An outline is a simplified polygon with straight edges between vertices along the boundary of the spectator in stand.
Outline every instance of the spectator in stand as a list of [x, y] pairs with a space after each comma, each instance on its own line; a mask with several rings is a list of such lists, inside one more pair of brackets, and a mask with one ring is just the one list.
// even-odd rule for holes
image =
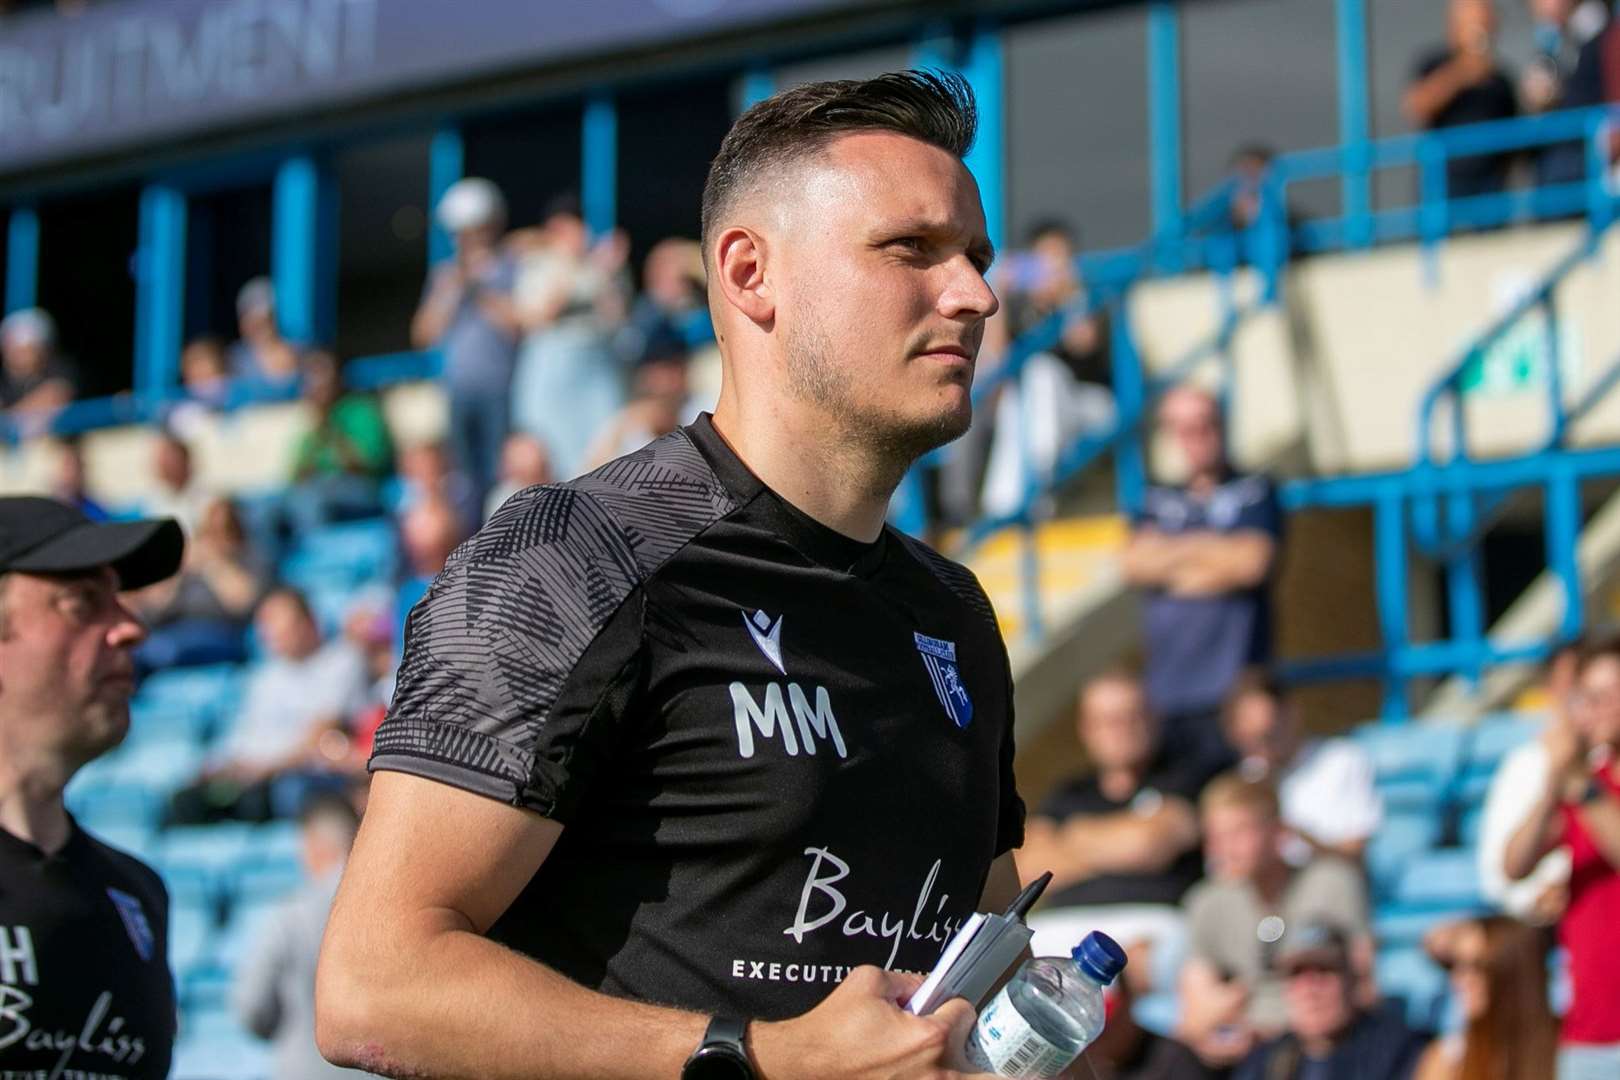
[[439, 225], [454, 237], [455, 255], [433, 267], [411, 327], [412, 343], [419, 349], [438, 348], [443, 356], [445, 385], [449, 401], [449, 433], [454, 461], [473, 486], [472, 507], [477, 508], [494, 482], [500, 451], [509, 430], [513, 368], [521, 326], [513, 296], [517, 265], [500, 245], [506, 222], [506, 201], [494, 184], [482, 178], [465, 178], [447, 188], [435, 210]]
[[532, 436], [514, 432], [503, 446], [497, 486], [492, 490], [484, 505], [483, 520], [487, 520], [508, 499], [517, 492], [536, 485], [550, 483], [554, 480], [549, 457], [544, 444]]
[[404, 627], [410, 611], [424, 595], [451, 555], [468, 534], [463, 519], [446, 500], [434, 498], [420, 502], [405, 512], [400, 521], [401, 542], [406, 562], [406, 574], [396, 593], [397, 633], [395, 640], [404, 641]]
[[76, 395], [72, 365], [58, 355], [55, 323], [43, 309], [27, 308], [12, 312], [0, 321], [0, 404], [23, 429], [23, 436], [35, 435], [48, 428], [51, 418]]
[[1105, 990], [1107, 1021], [1103, 1031], [1087, 1051], [1086, 1058], [1091, 1067], [1091, 1080], [1213, 1080], [1215, 1074], [1205, 1067], [1190, 1049], [1174, 1040], [1143, 1028], [1134, 1017], [1135, 994], [1129, 978], [1120, 977]]
[[1571, 999], [1561, 1025], [1558, 1080], [1620, 1076], [1620, 917], [1620, 640], [1612, 639], [1589, 648], [1578, 667], [1577, 686], [1584, 726], [1568, 716], [1556, 716], [1543, 736], [1549, 769], [1541, 795], [1507, 845], [1505, 871], [1512, 881], [1528, 878], [1544, 854], [1560, 846], [1570, 852], [1571, 865], [1567, 907], [1558, 924], [1558, 940], [1568, 953]]
[[240, 338], [227, 350], [231, 376], [251, 397], [263, 399], [289, 398], [297, 392], [299, 381], [300, 348], [282, 337], [277, 321], [273, 284], [268, 277], [259, 277], [246, 282], [238, 292], [236, 303]]
[[219, 337], [205, 334], [186, 343], [181, 355], [181, 382], [188, 400], [210, 409], [224, 409], [232, 400], [234, 383], [231, 379], [225, 344]]
[[271, 582], [269, 563], [248, 538], [237, 508], [229, 499], [217, 498], [208, 503], [190, 534], [180, 574], [138, 594], [135, 604], [150, 628], [148, 637], [134, 652], [137, 668], [141, 674], [178, 666], [241, 661], [247, 659], [245, 637], [254, 609]]
[[1558, 1022], [1549, 1005], [1546, 933], [1507, 916], [1491, 915], [1439, 925], [1425, 937], [1425, 947], [1436, 962], [1449, 969], [1452, 993], [1462, 1015], [1463, 1031], [1435, 1040], [1425, 1053], [1416, 1073], [1417, 1080], [1540, 1080], [1554, 1076]]
[[93, 522], [104, 522], [110, 519], [110, 513], [87, 493], [87, 472], [81, 440], [76, 436], [61, 439], [58, 445], [59, 449], [55, 462], [55, 472], [50, 492], [51, 496], [77, 510]]
[[305, 358], [303, 396], [309, 410], [310, 428], [295, 447], [292, 465], [292, 485], [284, 500], [290, 524], [301, 535], [329, 523], [373, 516], [383, 513], [380, 485], [393, 468], [393, 447], [381, 409], [370, 394], [344, 393], [338, 361], [329, 352], [317, 351]]
[[1062, 324], [1055, 345], [1029, 358], [1015, 384], [1005, 385], [996, 402], [994, 429], [984, 479], [984, 511], [993, 514], [1012, 513], [1025, 493], [1026, 446], [1028, 466], [1040, 477], [1049, 476], [1061, 450], [1082, 433], [1101, 429], [1112, 423], [1115, 413], [1112, 385], [1110, 325], [1106, 310], [1092, 308], [1077, 268], [1078, 236], [1069, 224], [1054, 220], [1039, 223], [1031, 230], [1025, 251], [1012, 253], [997, 276], [996, 290], [1004, 299], [1000, 313], [987, 322], [984, 349], [990, 356], [1005, 357], [1010, 343], [1056, 316]]
[[442, 500], [454, 508], [469, 530], [482, 523], [478, 513], [482, 507], [475, 501], [471, 481], [452, 464], [445, 444], [440, 442], [426, 442], [407, 447], [399, 456], [399, 476], [401, 487], [395, 510], [397, 516], [402, 517], [413, 507], [427, 501]]
[[1245, 667], [1269, 664], [1272, 646], [1271, 607], [1268, 592], [1281, 541], [1282, 523], [1274, 486], [1264, 475], [1238, 473], [1228, 464], [1219, 404], [1206, 390], [1182, 385], [1166, 394], [1158, 412], [1159, 430], [1179, 449], [1184, 483], [1150, 486], [1123, 556], [1125, 579], [1146, 591], [1143, 607], [1147, 689], [1150, 707], [1165, 720], [1167, 741], [1172, 753], [1231, 758], [1217, 718], [1236, 677]]
[[156, 483], [154, 492], [144, 500], [146, 512], [152, 516], [174, 517], [189, 535], [196, 531], [204, 513], [216, 499], [196, 478], [191, 451], [186, 443], [172, 433], [161, 429], [155, 435], [152, 452], [152, 469]]
[[340, 637], [326, 643], [304, 595], [285, 585], [271, 590], [259, 604], [254, 629], [267, 656], [255, 666], [234, 726], [198, 780], [175, 794], [170, 806], [170, 824], [195, 824], [224, 819], [255, 821], [294, 817], [306, 799], [317, 791], [340, 789], [346, 781], [333, 770], [347, 758], [347, 741], [341, 730], [348, 715], [363, 699], [368, 686], [364, 658], [352, 643]]
[[565, 197], [554, 202], [520, 262], [515, 300], [524, 335], [512, 391], [513, 425], [545, 443], [558, 478], [566, 480], [580, 475], [591, 438], [614, 416], [625, 401], [625, 373], [613, 345], [613, 334], [626, 314], [621, 277], [628, 243], [617, 230], [593, 247], [576, 200]]
[[1277, 788], [1286, 835], [1282, 854], [1292, 865], [1303, 866], [1318, 854], [1337, 855], [1356, 863], [1362, 859], [1367, 842], [1382, 820], [1382, 802], [1375, 789], [1373, 765], [1367, 755], [1350, 740], [1342, 738], [1308, 739], [1304, 736], [1298, 712], [1280, 683], [1261, 670], [1251, 669], [1240, 675], [1227, 701], [1223, 717], [1226, 739], [1239, 755], [1240, 774], [1252, 779], [1267, 779]]
[[1233, 772], [1212, 780], [1199, 799], [1209, 877], [1192, 888], [1185, 900], [1189, 957], [1180, 975], [1181, 1015], [1177, 1032], [1211, 1067], [1227, 1067], [1245, 1058], [1259, 1042], [1279, 1036], [1288, 1022], [1284, 981], [1272, 960], [1286, 930], [1319, 923], [1338, 927], [1350, 942], [1357, 970], [1367, 970], [1371, 954], [1368, 903], [1363, 876], [1358, 867], [1336, 856], [1320, 856], [1305, 867], [1293, 867], [1282, 858], [1280, 848], [1284, 832], [1276, 791], [1268, 782], [1248, 780]]
[[[1605, 59], [1615, 33], [1608, 5], [1602, 0], [1527, 0], [1535, 25], [1536, 56], [1521, 79], [1520, 96], [1526, 112], [1539, 113], [1595, 106], [1620, 97], [1620, 85], [1605, 86]], [[1543, 186], [1582, 181], [1587, 176], [1587, 151], [1585, 141], [1581, 140], [1542, 147], [1536, 157], [1536, 182]], [[1619, 73], [1607, 73], [1612, 81]]]
[[1255, 1049], [1233, 1074], [1236, 1080], [1408, 1080], [1424, 1052], [1429, 1037], [1408, 1027], [1398, 1008], [1386, 1006], [1371, 1011], [1358, 1008], [1356, 996], [1357, 973], [1350, 943], [1341, 927], [1332, 923], [1309, 923], [1286, 931], [1277, 950], [1276, 965], [1284, 986], [1286, 1033]]
[[300, 814], [302, 861], [308, 883], [276, 906], [236, 971], [230, 999], [238, 1021], [257, 1038], [273, 1041], [275, 1080], [313, 1080], [356, 1075], [326, 1062], [315, 1047], [314, 994], [316, 965], [327, 916], [358, 828], [358, 816], [350, 802], [334, 794], [313, 798]]
[[[1546, 853], [1524, 880], [1514, 881], [1506, 876], [1506, 853], [1510, 840], [1534, 808], [1547, 783], [1548, 758], [1545, 740], [1535, 739], [1514, 748], [1502, 759], [1493, 775], [1485, 799], [1477, 849], [1482, 897], [1511, 915], [1540, 927], [1556, 924], [1567, 902], [1570, 867], [1569, 850], [1559, 846]], [[1575, 682], [1583, 648], [1579, 642], [1562, 647], [1551, 659], [1543, 686], [1550, 725], [1567, 724], [1586, 734], [1588, 710], [1582, 709]]]
[[1084, 687], [1079, 701], [1077, 732], [1092, 770], [1057, 787], [1029, 818], [1017, 861], [1026, 882], [1049, 869], [1054, 875], [1042, 909], [1028, 920], [1036, 935], [1033, 945], [1036, 955], [1061, 955], [1091, 929], [1101, 929], [1131, 950], [1130, 976], [1145, 990], [1154, 969], [1174, 971], [1186, 938], [1179, 902], [1201, 874], [1198, 820], [1193, 806], [1208, 775], [1195, 760], [1169, 758], [1160, 745], [1156, 719], [1148, 712], [1140, 681], [1119, 671], [1096, 677]]
[[638, 397], [623, 408], [594, 437], [580, 463], [582, 469], [588, 471], [643, 447], [653, 440], [670, 433], [680, 426], [680, 399], [677, 395], [652, 393]]
[[[1402, 103], [1405, 115], [1415, 129], [1434, 130], [1510, 118], [1518, 114], [1518, 104], [1511, 76], [1498, 62], [1495, 47], [1498, 26], [1494, 0], [1451, 0], [1447, 14], [1447, 45], [1430, 50], [1418, 62]], [[1493, 154], [1450, 158], [1446, 164], [1447, 196], [1453, 199], [1505, 191], [1514, 157], [1511, 151]]]

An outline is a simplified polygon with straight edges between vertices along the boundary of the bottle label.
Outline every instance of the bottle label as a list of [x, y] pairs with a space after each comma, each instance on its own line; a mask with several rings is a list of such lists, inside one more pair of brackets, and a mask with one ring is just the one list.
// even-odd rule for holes
[[1056, 1077], [1071, 1063], [1076, 1055], [1050, 1042], [1028, 1024], [1012, 1003], [1005, 986], [980, 1015], [967, 1043], [967, 1055], [976, 1068], [1004, 1077], [1045, 1079]]

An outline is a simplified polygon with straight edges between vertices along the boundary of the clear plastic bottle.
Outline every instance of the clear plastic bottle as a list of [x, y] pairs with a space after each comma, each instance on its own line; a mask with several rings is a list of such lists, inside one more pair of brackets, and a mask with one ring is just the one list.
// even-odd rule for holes
[[978, 1070], [1009, 1078], [1052, 1078], [1062, 1072], [1101, 1034], [1106, 1016], [1102, 990], [1126, 967], [1126, 957], [1120, 946], [1105, 934], [1093, 931], [1072, 950], [1071, 958], [1043, 957], [1028, 960], [981, 1013], [965, 1047], [969, 1059]]

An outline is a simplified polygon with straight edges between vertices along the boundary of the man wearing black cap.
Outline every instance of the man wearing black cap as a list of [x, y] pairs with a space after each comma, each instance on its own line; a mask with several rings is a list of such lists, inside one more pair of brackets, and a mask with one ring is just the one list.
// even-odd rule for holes
[[164, 1077], [168, 1074], [175, 1028], [175, 999], [166, 957], [167, 894], [152, 869], [84, 833], [64, 808], [62, 791], [78, 769], [117, 745], [128, 732], [134, 649], [146, 631], [117, 593], [168, 578], [180, 565], [183, 533], [172, 519], [96, 525], [72, 508], [44, 497], [0, 497], [0, 1076]]
[[1371, 1011], [1359, 1011], [1354, 999], [1355, 976], [1352, 970], [1348, 940], [1342, 930], [1330, 924], [1314, 923], [1285, 931], [1274, 962], [1284, 979], [1288, 1026], [1286, 1034], [1259, 1047], [1235, 1071], [1233, 1080], [1357, 1080], [1374, 1077], [1384, 1080], [1406, 1080], [1411, 1077], [1429, 1039], [1407, 1026], [1397, 1007], [1387, 1006]]

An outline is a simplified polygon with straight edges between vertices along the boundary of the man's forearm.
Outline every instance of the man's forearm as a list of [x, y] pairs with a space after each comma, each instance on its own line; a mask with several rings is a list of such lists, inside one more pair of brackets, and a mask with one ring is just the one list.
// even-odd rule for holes
[[701, 1015], [609, 997], [586, 989], [542, 965], [473, 932], [447, 911], [430, 931], [375, 941], [376, 951], [358, 959], [329, 944], [321, 965], [317, 991], [317, 1036], [322, 1053], [336, 1063], [395, 1077], [467, 1078], [471, 1080], [526, 1080], [539, 1076], [564, 1080], [676, 1078], [685, 1059], [699, 1044], [708, 1020]]
[[1595, 847], [1612, 868], [1620, 869], [1620, 801], [1605, 793], [1585, 803], [1577, 809], [1576, 814], [1592, 839]]
[[1060, 828], [1058, 836], [1067, 864], [1084, 868], [1084, 876], [1106, 873], [1153, 873], [1165, 869], [1191, 844], [1172, 834], [1180, 830], [1156, 817], [1142, 818], [1127, 814], [1109, 814], [1071, 819]]
[[1559, 799], [1556, 792], [1549, 790], [1543, 794], [1510, 839], [1503, 856], [1503, 870], [1509, 881], [1519, 881], [1529, 876], [1544, 855], [1556, 845], [1557, 837]]

